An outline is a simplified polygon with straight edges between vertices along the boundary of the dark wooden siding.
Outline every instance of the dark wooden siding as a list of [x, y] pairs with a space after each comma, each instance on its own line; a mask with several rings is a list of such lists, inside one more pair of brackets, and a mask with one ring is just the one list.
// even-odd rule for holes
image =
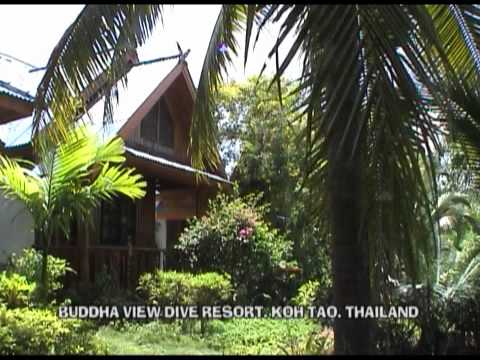
[[153, 179], [147, 179], [147, 192], [144, 198], [137, 201], [137, 216], [136, 237], [134, 246], [139, 247], [156, 247], [155, 240], [155, 183]]

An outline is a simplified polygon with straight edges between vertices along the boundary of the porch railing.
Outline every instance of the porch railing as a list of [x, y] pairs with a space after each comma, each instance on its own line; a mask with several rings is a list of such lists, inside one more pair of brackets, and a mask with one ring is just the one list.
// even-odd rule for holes
[[[94, 283], [100, 274], [105, 270], [115, 284], [122, 288], [135, 288], [138, 282], [140, 275], [146, 272], [150, 272], [156, 269], [163, 269], [165, 262], [165, 255], [164, 250], [160, 250], [156, 248], [126, 247], [120, 246], [95, 246], [89, 248], [89, 279], [91, 283]], [[54, 255], [62, 257], [68, 260], [71, 266], [79, 273], [82, 265], [80, 252], [77, 247], [56, 247], [51, 250]]]

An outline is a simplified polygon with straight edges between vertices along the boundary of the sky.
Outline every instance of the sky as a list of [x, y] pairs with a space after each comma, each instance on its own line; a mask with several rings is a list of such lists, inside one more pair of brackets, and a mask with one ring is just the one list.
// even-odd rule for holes
[[[46, 65], [51, 52], [67, 27], [71, 24], [82, 9], [84, 5], [0, 5], [0, 79], [29, 91], [33, 95], [35, 88], [44, 72], [28, 73], [29, 67], [1, 56], [3, 52], [38, 67]], [[213, 28], [221, 5], [164, 5], [164, 24], [159, 23], [154, 32], [145, 45], [138, 49], [140, 61], [177, 54], [177, 40], [184, 51], [191, 50], [187, 60], [193, 80], [197, 86], [203, 61]], [[241, 46], [240, 55], [236, 60], [233, 67], [229, 70], [227, 80], [241, 81], [246, 78], [259, 73], [278, 32], [278, 27], [271, 26], [262, 33], [254, 51], [250, 53], [246, 69], [243, 65], [243, 46]], [[299, 67], [297, 62], [287, 73], [287, 77], [294, 78], [299, 74]], [[268, 64], [266, 73], [273, 73], [275, 67], [273, 59]], [[244, 43], [244, 37], [238, 39], [240, 44]], [[287, 48], [288, 43], [280, 52]], [[144, 76], [149, 76], [147, 70]], [[176, 60], [172, 60], [173, 67]]]
[[[29, 73], [31, 67], [1, 54], [7, 54], [36, 67], [45, 66], [53, 49], [65, 31], [83, 9], [84, 5], [0, 5], [0, 79], [34, 95], [44, 71]], [[164, 5], [163, 25], [159, 22], [153, 33], [143, 46], [137, 49], [140, 61], [150, 60], [155, 58], [178, 54], [177, 40], [184, 52], [190, 48], [190, 53], [186, 60], [194, 82], [197, 87], [207, 48], [221, 5], [182, 5]], [[115, 107], [114, 116], [115, 120], [111, 130], [121, 125], [152, 91], [178, 61], [170, 60], [167, 67], [164, 62], [133, 68], [128, 75], [128, 86], [119, 97], [119, 104]], [[277, 36], [279, 27], [272, 25], [264, 28], [254, 49], [249, 55], [247, 65], [244, 69], [244, 35], [238, 38], [239, 47], [238, 56], [227, 73], [226, 81], [242, 81], [253, 75], [258, 75]], [[26, 118], [0, 126], [0, 138], [10, 146], [21, 144], [29, 141], [31, 132], [31, 118]], [[87, 113], [92, 121], [96, 123], [103, 118], [103, 104], [100, 102]], [[293, 79], [300, 75], [300, 63], [295, 60], [286, 73], [286, 77]], [[285, 45], [280, 48], [280, 57], [284, 56], [292, 41], [292, 37], [287, 37]], [[275, 63], [273, 59], [267, 62], [266, 74], [272, 75], [275, 70]], [[227, 165], [227, 173], [231, 173], [234, 163]], [[254, 29], [252, 43], [257, 33]]]

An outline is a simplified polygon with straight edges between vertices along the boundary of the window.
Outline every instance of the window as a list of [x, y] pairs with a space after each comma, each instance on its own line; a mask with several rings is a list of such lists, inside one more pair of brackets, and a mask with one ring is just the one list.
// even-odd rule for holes
[[127, 246], [129, 241], [133, 243], [135, 237], [136, 225], [136, 207], [134, 201], [131, 200], [125, 197], [118, 197], [108, 202], [102, 202], [101, 211], [101, 232], [100, 243], [104, 245]]
[[156, 117], [155, 117], [157, 105], [154, 108], [150, 110], [146, 117], [142, 120], [141, 125], [141, 137], [146, 140], [153, 142], [157, 141], [156, 140], [156, 132], [157, 132], [156, 128], [157, 126]]
[[141, 126], [141, 137], [146, 140], [168, 148], [173, 148], [174, 144], [174, 126], [166, 101], [162, 98], [150, 111], [142, 121]]
[[158, 130], [158, 143], [163, 146], [173, 148], [174, 136], [173, 122], [167, 107], [166, 101], [162, 98], [161, 102], [159, 115], [160, 115]]

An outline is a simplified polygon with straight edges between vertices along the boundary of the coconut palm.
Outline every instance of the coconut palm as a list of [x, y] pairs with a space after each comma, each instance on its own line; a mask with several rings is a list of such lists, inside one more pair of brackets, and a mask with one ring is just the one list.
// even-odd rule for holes
[[92, 4], [84, 7], [73, 23], [68, 27], [51, 54], [42, 79], [36, 92], [33, 128], [35, 134], [54, 119], [56, 126], [50, 129], [50, 138], [60, 139], [67, 132], [68, 126], [75, 120], [76, 116], [83, 113], [87, 104], [85, 99], [79, 95], [96, 79], [100, 76], [104, 76], [106, 81], [101, 93], [105, 98], [105, 118], [111, 120], [112, 110], [112, 99], [118, 99], [117, 84], [119, 80], [126, 84], [126, 74], [136, 60], [132, 56], [132, 51], [144, 44], [161, 17], [162, 5], [129, 5], [125, 4], [103, 5]]
[[[317, 190], [318, 205], [316, 215], [328, 225], [325, 229], [332, 234], [334, 294], [335, 306], [368, 304], [377, 284], [384, 284], [387, 278], [404, 268], [416, 283], [422, 274], [428, 276], [435, 250], [435, 240], [430, 242], [434, 220], [430, 215], [436, 198], [430, 199], [428, 189], [436, 189], [433, 162], [433, 153], [438, 144], [441, 122], [449, 126], [448, 130], [473, 150], [479, 147], [476, 117], [479, 102], [477, 94], [473, 89], [478, 78], [478, 52], [475, 41], [478, 37], [475, 27], [478, 23], [476, 7], [438, 5], [432, 6], [332, 6], [274, 5], [262, 7], [248, 6], [238, 19], [246, 18], [246, 50], [255, 18], [261, 30], [266, 21], [281, 22], [280, 34], [270, 53], [276, 58], [278, 81], [295, 55], [303, 57], [303, 71], [298, 88], [305, 100], [301, 107], [306, 118], [305, 138], [309, 153], [310, 170], [306, 177]], [[226, 43], [234, 49], [233, 35], [226, 37], [221, 23], [217, 23], [200, 81], [197, 104], [201, 111], [195, 112], [192, 151], [201, 164], [202, 156], [212, 157], [202, 150], [209, 139], [215, 136], [215, 127], [208, 119], [210, 96], [214, 93], [226, 60], [215, 49], [215, 44]], [[371, 352], [370, 325], [367, 320], [349, 320], [344, 318], [335, 320], [335, 349], [341, 353]], [[289, 32], [293, 34], [293, 44], [283, 59], [279, 59], [278, 50]], [[421, 176], [421, 168], [429, 169], [429, 177], [425, 182]]]
[[8, 198], [21, 201], [32, 217], [35, 229], [39, 237], [39, 244], [43, 250], [41, 283], [42, 287], [42, 298], [45, 302], [48, 291], [47, 266], [49, 246], [55, 233], [63, 233], [68, 238], [70, 234], [70, 226], [74, 218], [90, 220], [90, 211], [100, 204], [100, 200], [111, 200], [113, 195], [122, 194], [133, 199], [144, 197], [146, 184], [140, 174], [133, 174], [134, 168], [122, 168], [122, 164], [125, 160], [123, 142], [119, 137], [103, 142], [97, 134], [82, 126], [67, 134], [66, 138], [55, 147], [42, 146], [39, 153], [39, 163], [35, 164], [25, 160], [14, 160], [0, 154], [0, 191]]
[[439, 197], [437, 208], [433, 210], [432, 217], [439, 222], [441, 232], [442, 231], [454, 230], [456, 234], [453, 243], [454, 247], [458, 250], [461, 250], [463, 238], [468, 227], [471, 227], [475, 233], [480, 233], [480, 221], [471, 213], [471, 204], [467, 195], [460, 193], [445, 193]]
[[[428, 189], [435, 189], [432, 154], [438, 142], [439, 123], [448, 121], [448, 130], [467, 146], [472, 159], [479, 156], [480, 132], [476, 118], [480, 105], [476, 88], [478, 81], [478, 50], [480, 11], [474, 5], [226, 5], [222, 6], [208, 48], [197, 92], [196, 106], [191, 133], [191, 150], [195, 164], [200, 167], [218, 161], [216, 124], [212, 120], [213, 96], [232, 59], [238, 53], [237, 34], [245, 32], [245, 62], [249, 51], [253, 28], [257, 28], [257, 39], [267, 23], [280, 23], [280, 32], [269, 56], [275, 57], [277, 67], [276, 82], [281, 97], [280, 78], [295, 56], [303, 60], [303, 70], [297, 90], [305, 100], [300, 107], [306, 120], [304, 138], [308, 153], [309, 172], [304, 176], [315, 186], [317, 203], [314, 215], [325, 224], [325, 232], [332, 236], [334, 295], [335, 306], [369, 304], [376, 284], [382, 284], [387, 277], [404, 268], [414, 281], [418, 280], [422, 268], [430, 266], [435, 248], [431, 238], [433, 223]], [[51, 112], [55, 114], [78, 108], [70, 95], [78, 95], [95, 70], [117, 67], [114, 56], [105, 57], [103, 50], [111, 46], [118, 53], [125, 49], [126, 39], [139, 46], [162, 10], [158, 8], [124, 5], [95, 7], [92, 11], [89, 5], [62, 38], [50, 59], [48, 68], [37, 93], [37, 115]], [[337, 353], [371, 353], [370, 321], [345, 319], [335, 318], [335, 348]], [[279, 55], [279, 49], [290, 33], [294, 40], [283, 59]], [[149, 25], [133, 27], [125, 16], [135, 12], [134, 23]], [[430, 172], [426, 181], [422, 180], [421, 171], [424, 166]], [[117, 23], [116, 12], [123, 13]]]
[[470, 227], [474, 233], [480, 234], [480, 222], [472, 212], [472, 208], [471, 203], [467, 195], [463, 193], [448, 192], [443, 194], [439, 197], [438, 202], [431, 215], [437, 226], [436, 225], [437, 256], [436, 278], [435, 283], [438, 284], [440, 279], [442, 254], [446, 250], [451, 255], [456, 255], [451, 252], [451, 248], [442, 242], [442, 235], [449, 231], [453, 231], [455, 235], [452, 240], [455, 253], [462, 250], [462, 243], [465, 237], [466, 232]]

